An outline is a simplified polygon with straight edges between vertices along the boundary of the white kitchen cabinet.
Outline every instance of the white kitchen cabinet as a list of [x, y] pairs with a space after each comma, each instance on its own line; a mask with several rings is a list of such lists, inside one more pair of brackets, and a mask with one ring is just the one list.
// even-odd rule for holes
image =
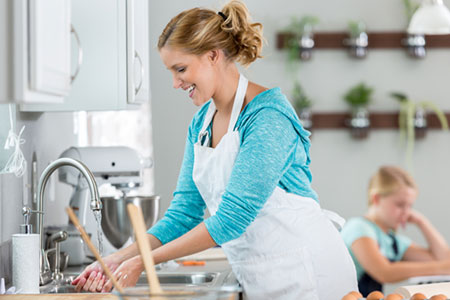
[[78, 59], [76, 49], [81, 46], [82, 52], [82, 63], [77, 76], [73, 83], [69, 95], [65, 97], [64, 102], [59, 104], [31, 105], [27, 104], [21, 106], [21, 111], [79, 111], [114, 110], [138, 108], [141, 103], [149, 100], [149, 49], [148, 42], [149, 38], [148, 17], [149, 13], [147, 0], [73, 0], [71, 6], [71, 20], [78, 33], [80, 46], [72, 40], [72, 65], [76, 65]]
[[0, 102], [33, 103], [62, 103], [70, 91], [71, 70], [70, 61], [70, 0], [2, 0], [0, 28], [0, 44], [7, 45], [1, 49], [0, 60], [5, 67], [0, 75], [0, 86], [4, 87], [6, 92], [0, 93]]
[[128, 103], [143, 103], [147, 101], [150, 95], [149, 66], [149, 24], [148, 20], [149, 14], [148, 0], [128, 0], [127, 3], [127, 84], [128, 93], [127, 97]]

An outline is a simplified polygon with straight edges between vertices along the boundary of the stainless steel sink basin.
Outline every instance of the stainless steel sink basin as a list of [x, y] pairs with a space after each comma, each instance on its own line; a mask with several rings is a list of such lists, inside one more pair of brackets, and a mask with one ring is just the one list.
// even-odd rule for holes
[[[211, 272], [194, 272], [190, 273], [159, 273], [158, 276], [160, 282], [162, 286], [174, 286], [178, 285], [189, 286], [210, 286], [214, 284], [219, 274]], [[49, 294], [56, 293], [60, 294], [67, 293], [76, 293], [75, 286], [70, 285], [70, 283], [54, 286], [50, 284], [46, 286], [41, 287], [40, 293], [45, 294]], [[147, 277], [144, 275], [142, 275], [137, 282], [137, 286], [142, 286], [148, 284]]]
[[[161, 285], [178, 285], [176, 284], [183, 285], [212, 285], [217, 277], [218, 273], [211, 273], [197, 272], [195, 273], [159, 273], [158, 276]], [[137, 285], [144, 285], [148, 284], [146, 276], [141, 276], [138, 281]]]
[[65, 285], [53, 286], [49, 285], [45, 286], [42, 286], [40, 289], [40, 293], [43, 294], [58, 294], [73, 293], [77, 293], [75, 290], [75, 286], [73, 286], [69, 284], [63, 284]]

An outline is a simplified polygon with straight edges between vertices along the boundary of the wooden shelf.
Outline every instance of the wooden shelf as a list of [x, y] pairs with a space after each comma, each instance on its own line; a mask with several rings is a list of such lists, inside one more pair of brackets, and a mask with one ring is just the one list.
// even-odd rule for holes
[[[405, 48], [404, 41], [407, 36], [406, 32], [368, 32], [368, 48], [371, 49]], [[314, 32], [314, 41], [315, 43], [314, 48], [319, 49], [331, 49], [348, 48], [343, 41], [349, 37], [348, 32]], [[425, 35], [426, 44], [425, 48], [450, 48], [450, 35]], [[293, 34], [288, 32], [281, 32], [277, 34], [277, 49], [282, 49], [286, 47], [286, 41], [293, 37]]]
[[[312, 118], [313, 127], [312, 128], [313, 130], [320, 129], [339, 129], [348, 128], [347, 124], [347, 120], [351, 117], [350, 113], [346, 113], [313, 113]], [[369, 117], [371, 122], [370, 129], [394, 129], [398, 128], [398, 112], [394, 113], [390, 112], [371, 112]], [[431, 129], [440, 129], [441, 127], [440, 123], [436, 115], [432, 114], [428, 114], [427, 118], [428, 128]], [[445, 113], [448, 122], [450, 125], [450, 113]]]

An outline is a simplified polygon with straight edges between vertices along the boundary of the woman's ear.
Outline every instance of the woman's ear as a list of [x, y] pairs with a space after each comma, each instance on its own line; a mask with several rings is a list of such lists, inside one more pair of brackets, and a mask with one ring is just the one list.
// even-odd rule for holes
[[211, 63], [213, 65], [217, 64], [217, 63], [219, 60], [221, 54], [220, 50], [214, 49], [216, 50], [210, 50], [207, 55], [208, 59]]

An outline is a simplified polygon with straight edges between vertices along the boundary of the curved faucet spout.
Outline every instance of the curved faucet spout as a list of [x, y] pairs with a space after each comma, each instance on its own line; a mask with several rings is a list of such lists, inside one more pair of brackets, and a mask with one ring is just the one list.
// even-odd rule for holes
[[[86, 180], [88, 184], [91, 196], [90, 208], [94, 211], [98, 211], [102, 209], [102, 204], [100, 199], [96, 182], [92, 173], [85, 164], [79, 161], [71, 158], [59, 158], [46, 167], [44, 171], [43, 171], [39, 180], [37, 191], [38, 192], [37, 199], [37, 211], [44, 212], [44, 204], [43, 197], [46, 185], [50, 177], [54, 171], [60, 167], [65, 166], [71, 166], [76, 168], [82, 173]], [[43, 214], [41, 213], [38, 216], [37, 228], [37, 232], [40, 236], [41, 262], [41, 280], [44, 273], [46, 273], [49, 269], [46, 263], [43, 258]]]

